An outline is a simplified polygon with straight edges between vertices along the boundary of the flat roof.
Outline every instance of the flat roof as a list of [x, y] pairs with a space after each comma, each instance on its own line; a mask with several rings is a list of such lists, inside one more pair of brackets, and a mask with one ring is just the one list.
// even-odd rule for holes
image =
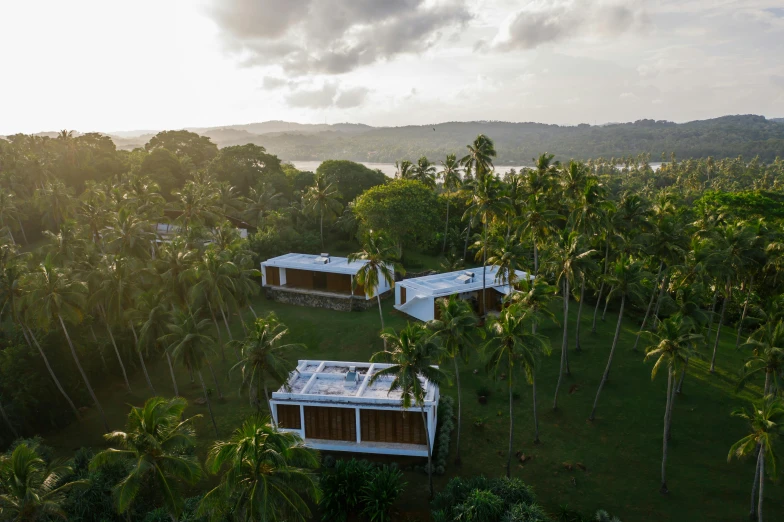
[[321, 255], [290, 253], [268, 259], [260, 264], [264, 266], [268, 266], [335, 273], [355, 275], [366, 263], [366, 261], [356, 261], [349, 263], [347, 258], [328, 256], [328, 262], [324, 263], [324, 259]]
[[[401, 280], [395, 284], [412, 291], [411, 295], [407, 294], [407, 300], [414, 296], [429, 296], [438, 297], [479, 290], [483, 288], [482, 277], [482, 267], [468, 269]], [[487, 266], [485, 274], [486, 288], [495, 288], [504, 293], [509, 293], [510, 289], [509, 285], [499, 283], [496, 279], [499, 267]], [[526, 280], [530, 276], [524, 271], [516, 270], [517, 279]]]
[[[402, 395], [399, 390], [389, 391], [393, 378], [384, 376], [371, 384], [372, 375], [381, 369], [388, 368], [392, 364], [363, 362], [311, 360], [299, 360], [296, 370], [290, 373], [288, 380], [280, 389], [272, 393], [272, 399], [278, 402], [286, 401], [358, 404], [368, 404], [400, 408], [402, 404]], [[434, 404], [437, 386], [423, 379], [426, 405]], [[351, 366], [355, 368], [357, 378], [347, 379]]]

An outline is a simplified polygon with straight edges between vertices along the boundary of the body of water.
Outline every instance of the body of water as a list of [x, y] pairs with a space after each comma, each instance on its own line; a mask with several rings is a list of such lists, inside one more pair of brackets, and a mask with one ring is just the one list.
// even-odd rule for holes
[[[390, 177], [394, 176], [396, 172], [396, 168], [394, 163], [358, 162], [371, 169], [377, 169], [381, 171], [386, 175]], [[287, 162], [293, 164], [299, 171], [306, 171], [315, 172], [318, 167], [322, 162], [317, 160], [296, 160]], [[495, 165], [496, 172], [504, 173], [511, 169], [515, 169], [518, 173], [521, 169], [530, 168], [530, 166], [507, 166]], [[651, 163], [650, 165], [655, 172], [660, 168], [661, 163]], [[440, 166], [436, 167], [440, 169]]]

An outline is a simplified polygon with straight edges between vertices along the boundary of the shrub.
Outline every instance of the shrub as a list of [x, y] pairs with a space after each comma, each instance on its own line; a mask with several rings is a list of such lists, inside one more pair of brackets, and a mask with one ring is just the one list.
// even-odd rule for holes
[[491, 485], [490, 490], [504, 500], [507, 508], [519, 504], [534, 504], [536, 500], [533, 492], [531, 488], [521, 480], [516, 478], [504, 478], [493, 480]]
[[548, 522], [551, 520], [542, 507], [537, 504], [527, 504], [521, 503], [512, 506], [502, 518], [500, 522]]
[[456, 508], [457, 519], [466, 522], [497, 522], [504, 511], [504, 500], [487, 490], [476, 489], [471, 492], [465, 502]]
[[402, 473], [398, 469], [387, 466], [375, 469], [367, 483], [363, 486], [360, 501], [363, 507], [362, 512], [371, 522], [388, 522], [390, 518], [390, 513], [394, 504], [404, 489], [406, 484], [401, 481]]
[[435, 473], [440, 475], [445, 472], [452, 432], [455, 426], [453, 419], [454, 411], [454, 401], [452, 397], [442, 397], [439, 402], [438, 413], [438, 426], [436, 436], [436, 442], [433, 454], [434, 455], [433, 464]]
[[331, 455], [325, 455], [322, 460], [322, 466], [325, 468], [330, 469], [334, 467], [336, 462], [334, 457]]
[[476, 389], [477, 396], [480, 397], [485, 396], [483, 397], [488, 397], [492, 394], [490, 388], [485, 385], [483, 385]]

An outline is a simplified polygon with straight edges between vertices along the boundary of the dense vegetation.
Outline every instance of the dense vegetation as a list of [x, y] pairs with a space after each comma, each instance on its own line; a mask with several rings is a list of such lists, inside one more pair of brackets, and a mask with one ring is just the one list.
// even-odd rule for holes
[[[510, 478], [514, 453], [515, 409], [520, 393], [531, 385], [535, 441], [539, 440], [536, 391], [544, 359], [552, 352], [552, 326], [563, 329], [552, 409], [557, 411], [576, 357], [583, 351], [583, 314], [603, 318], [611, 304], [617, 311], [617, 324], [587, 420], [598, 423], [614, 391], [608, 384], [619, 350], [640, 350], [638, 359], [652, 362], [650, 377], [664, 376], [660, 492], [668, 494], [668, 442], [679, 438], [676, 408], [684, 382], [700, 361], [710, 361], [710, 374], [730, 355], [719, 349], [723, 329], [733, 328], [735, 348], [746, 356], [734, 380], [755, 399], [754, 407], [736, 412], [748, 425], [748, 434], [727, 450], [730, 457], [756, 458], [751, 512], [762, 518], [766, 487], [778, 472], [775, 455], [784, 423], [781, 388], [784, 383], [784, 284], [779, 276], [784, 252], [781, 202], [784, 162], [740, 159], [670, 161], [654, 172], [644, 156], [620, 166], [613, 160], [559, 163], [544, 153], [530, 171], [498, 173], [493, 168], [494, 142], [482, 135], [468, 145], [465, 156], [447, 155], [438, 167], [427, 158], [399, 163], [399, 179], [387, 180], [378, 173], [347, 162], [325, 162], [316, 173], [300, 173], [255, 144], [219, 149], [208, 139], [182, 130], [159, 133], [141, 149], [118, 152], [111, 141], [97, 135], [74, 136], [64, 130], [56, 139], [17, 135], [0, 142], [0, 294], [3, 318], [0, 351], [0, 443], [10, 448], [0, 462], [0, 519], [37, 520], [62, 512], [74, 519], [90, 520], [90, 499], [109, 505], [103, 516], [210, 518], [240, 520], [308, 520], [323, 495], [316, 476], [318, 456], [263, 415], [270, 392], [293, 366], [294, 334], [273, 313], [246, 320], [258, 289], [257, 260], [288, 251], [338, 250], [376, 266], [418, 269], [415, 253], [443, 254], [444, 270], [467, 264], [498, 267], [499, 279], [515, 287], [499, 314], [480, 318], [466, 301], [442, 299], [439, 321], [393, 325], [381, 333], [384, 346], [372, 357], [393, 362], [389, 371], [415, 415], [424, 400], [420, 376], [444, 385], [457, 376], [456, 457], [463, 428], [460, 366], [482, 360], [483, 379], [504, 381], [508, 402], [508, 442], [501, 451]], [[469, 489], [449, 506], [467, 520], [538, 520], [548, 516], [532, 500], [508, 501], [494, 483]], [[86, 415], [100, 419], [111, 447], [94, 455], [82, 449], [69, 464], [58, 461], [37, 440], [13, 441], [78, 422]], [[179, 394], [175, 368], [197, 384], [215, 440], [205, 460], [196, 457], [192, 418], [184, 418], [185, 400], [158, 397], [160, 388]], [[255, 412], [230, 434], [220, 433], [212, 406], [226, 394], [219, 373], [229, 359]], [[111, 387], [130, 390], [137, 371], [154, 398], [131, 409], [124, 432], [118, 432], [101, 405]], [[378, 494], [397, 498], [399, 474], [381, 468]], [[187, 497], [207, 470], [220, 481], [200, 502]], [[642, 318], [634, 347], [621, 347], [621, 330], [630, 315]], [[147, 364], [165, 358], [170, 374], [165, 382], [151, 378]], [[363, 500], [361, 511], [371, 518], [386, 519], [391, 502], [373, 516], [365, 508], [382, 502], [376, 497]], [[424, 467], [431, 478], [442, 457]], [[366, 275], [362, 285], [369, 290], [379, 282]], [[236, 226], [251, 231], [244, 240]]]

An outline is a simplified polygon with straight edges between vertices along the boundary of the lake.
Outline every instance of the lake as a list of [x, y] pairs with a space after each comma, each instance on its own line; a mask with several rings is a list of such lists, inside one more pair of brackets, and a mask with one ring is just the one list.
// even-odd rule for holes
[[[394, 177], [396, 170], [394, 163], [358, 162], [371, 169], [377, 169], [381, 171], [387, 176]], [[307, 171], [314, 172], [323, 161], [305, 160], [295, 160], [286, 162], [293, 164], [299, 171]], [[498, 172], [504, 173], [511, 169], [519, 170], [531, 167], [529, 166], [506, 166], [496, 165], [495, 168]], [[650, 165], [654, 171], [659, 169], [661, 163], [651, 163]], [[436, 166], [440, 169], [440, 165]]]

